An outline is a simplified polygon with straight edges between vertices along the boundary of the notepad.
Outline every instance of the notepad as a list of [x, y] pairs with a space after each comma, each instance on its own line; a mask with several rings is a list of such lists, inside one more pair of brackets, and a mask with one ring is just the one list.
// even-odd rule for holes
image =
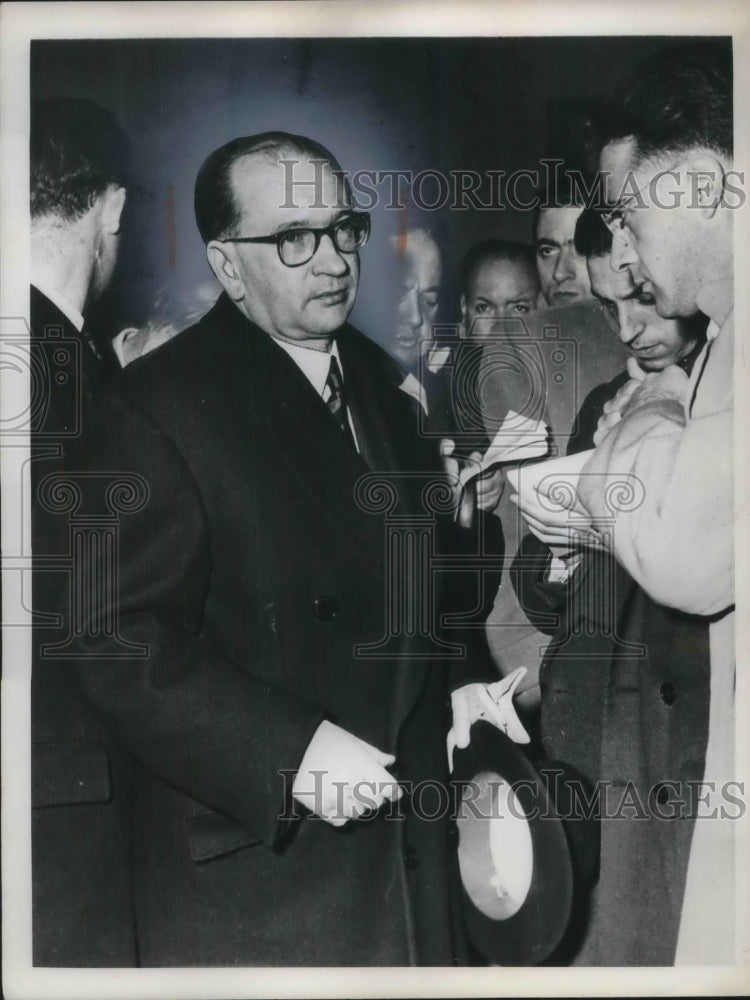
[[528, 459], [545, 457], [549, 450], [549, 432], [545, 423], [524, 417], [510, 409], [480, 462], [473, 462], [465, 466], [461, 471], [458, 478], [462, 489], [473, 479], [495, 465], [520, 462]]
[[515, 469], [508, 470], [506, 474], [508, 481], [523, 501], [538, 502], [540, 494], [545, 498], [545, 508], [550, 509], [556, 507], [562, 510], [572, 510], [578, 508], [577, 490], [581, 472], [593, 453], [592, 449], [572, 455], [554, 458]]

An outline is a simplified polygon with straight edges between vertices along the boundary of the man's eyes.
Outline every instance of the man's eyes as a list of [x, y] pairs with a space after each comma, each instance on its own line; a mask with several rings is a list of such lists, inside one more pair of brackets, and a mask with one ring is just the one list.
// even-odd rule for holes
[[514, 313], [519, 314], [527, 314], [531, 311], [529, 303], [515, 303], [512, 308]]
[[422, 300], [425, 305], [431, 308], [437, 307], [438, 303], [438, 297], [437, 293], [424, 293], [422, 296]]
[[289, 245], [298, 245], [304, 242], [309, 236], [310, 231], [305, 229], [300, 229], [298, 230], [291, 230], [284, 233], [282, 237], [283, 241]]
[[558, 252], [558, 248], [550, 245], [544, 245], [537, 247], [537, 256], [541, 258], [550, 257]]
[[597, 299], [602, 309], [612, 316], [617, 317], [617, 305], [614, 301], [605, 299], [597, 296]]

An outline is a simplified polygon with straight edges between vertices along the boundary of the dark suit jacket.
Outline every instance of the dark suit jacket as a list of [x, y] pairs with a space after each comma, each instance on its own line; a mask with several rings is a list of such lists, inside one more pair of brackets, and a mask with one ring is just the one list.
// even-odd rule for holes
[[[550, 549], [531, 535], [525, 537], [510, 573], [521, 603], [537, 626], [554, 636], [540, 670], [543, 745], [548, 757], [575, 767], [588, 781], [591, 792], [599, 781], [610, 785], [610, 806], [602, 805], [601, 837], [600, 874], [589, 914], [578, 914], [579, 921], [560, 958], [584, 965], [666, 965], [673, 964], [692, 832], [689, 783], [703, 779], [709, 707], [709, 661], [707, 621], [656, 604], [609, 555], [589, 551], [567, 585], [545, 583]], [[593, 391], [584, 403], [573, 430], [569, 453], [589, 448], [603, 402], [612, 397], [626, 378], [626, 374]], [[683, 808], [684, 818], [662, 819], [653, 815], [677, 813]], [[679, 797], [687, 801], [685, 807], [673, 804]]]
[[[120, 514], [118, 586], [104, 612], [117, 608], [117, 635], [108, 637], [93, 619], [79, 670], [88, 695], [106, 724], [139, 760], [134, 818], [138, 944], [141, 965], [286, 964], [290, 965], [450, 963], [455, 951], [449, 908], [448, 824], [379, 817], [337, 829], [308, 816], [287, 823], [279, 818], [289, 803], [290, 778], [323, 717], [398, 757], [399, 774], [413, 782], [445, 777], [446, 690], [443, 664], [433, 663], [435, 630], [402, 618], [403, 604], [390, 598], [411, 588], [427, 621], [437, 598], [420, 574], [420, 559], [400, 563], [395, 575], [386, 566], [395, 552], [431, 553], [435, 517], [424, 507], [424, 484], [439, 482], [432, 453], [414, 432], [413, 401], [395, 387], [392, 363], [377, 346], [347, 326], [337, 336], [347, 392], [362, 454], [356, 454], [311, 386], [288, 355], [223, 297], [198, 324], [126, 370], [98, 407], [88, 469], [141, 476], [145, 492]], [[107, 508], [93, 478], [90, 509]], [[128, 655], [124, 642], [143, 645], [143, 656]], [[381, 485], [361, 478], [378, 472]]]
[[40, 488], [53, 476], [70, 477], [70, 449], [78, 441], [89, 419], [93, 392], [108, 374], [66, 316], [36, 288], [31, 287], [31, 350], [37, 378], [32, 380], [31, 462], [34, 626], [32, 661], [32, 824], [33, 964], [43, 966], [118, 966], [134, 964], [136, 957], [131, 891], [130, 834], [130, 766], [127, 754], [111, 741], [85, 699], [68, 660], [44, 654], [46, 648], [65, 641], [71, 622], [69, 613], [71, 562], [68, 516], [40, 498]]

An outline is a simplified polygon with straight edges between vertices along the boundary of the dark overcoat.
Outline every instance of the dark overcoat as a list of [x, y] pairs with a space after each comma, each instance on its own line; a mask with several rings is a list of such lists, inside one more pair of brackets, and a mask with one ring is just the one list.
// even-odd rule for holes
[[129, 755], [109, 736], [83, 695], [69, 660], [56, 655], [68, 639], [71, 562], [68, 515], [58, 509], [57, 501], [68, 493], [63, 483], [70, 480], [70, 451], [86, 429], [95, 389], [109, 373], [67, 317], [38, 290], [32, 286], [30, 356], [32, 360], [31, 454], [33, 579], [32, 600], [35, 615], [32, 636], [31, 716], [33, 963], [42, 966], [129, 966], [136, 962], [134, 922], [131, 893], [132, 879], [130, 817], [132, 811]]
[[[439, 573], [430, 572], [441, 514], [449, 501], [430, 449], [414, 431], [414, 402], [398, 389], [390, 358], [350, 326], [337, 332], [342, 369], [361, 454], [355, 451], [301, 371], [281, 348], [223, 296], [198, 324], [128, 369], [101, 400], [87, 454], [89, 512], [108, 513], [119, 503], [115, 584], [102, 592], [100, 619], [92, 612], [83, 631], [79, 672], [88, 696], [106, 727], [138, 760], [133, 817], [136, 919], [140, 965], [335, 965], [450, 964], [458, 954], [451, 918], [447, 810], [433, 784], [445, 781], [446, 668], [453, 664], [461, 677], [463, 659], [435, 659]], [[397, 756], [398, 776], [423, 788], [418, 806], [399, 819], [382, 815], [337, 829], [308, 815], [289, 819], [290, 778], [322, 718]]]

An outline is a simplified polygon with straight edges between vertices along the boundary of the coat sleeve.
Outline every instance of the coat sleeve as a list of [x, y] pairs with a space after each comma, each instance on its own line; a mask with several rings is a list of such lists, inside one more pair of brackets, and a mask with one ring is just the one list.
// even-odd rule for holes
[[660, 399], [657, 395], [631, 407], [595, 451], [582, 473], [578, 496], [598, 527], [609, 531], [610, 543], [617, 560], [656, 602], [693, 614], [712, 615], [723, 612], [734, 603], [733, 483], [732, 479], [733, 413], [730, 407], [687, 418], [683, 400], [666, 394]]
[[288, 772], [295, 770], [323, 714], [320, 708], [264, 680], [264, 662], [268, 652], [261, 635], [261, 609], [247, 608], [248, 619], [257, 624], [257, 642], [241, 664], [228, 659], [205, 628], [203, 614], [212, 571], [210, 534], [200, 493], [189, 468], [170, 440], [147, 418], [110, 394], [99, 410], [85, 460], [83, 478], [87, 512], [105, 513], [105, 483], [139, 476], [145, 487], [146, 501], [119, 516], [118, 556], [114, 577], [99, 588], [86, 561], [78, 567], [74, 584], [80, 593], [99, 593], [98, 599], [86, 601], [76, 669], [88, 697], [115, 735], [144, 765], [174, 787], [239, 821], [256, 838], [272, 846], [287, 824], [280, 821], [289, 792]]
[[550, 564], [551, 552], [547, 545], [529, 533], [523, 537], [510, 569], [509, 576], [521, 607], [535, 627], [545, 634], [554, 635], [558, 630], [560, 617], [565, 610], [578, 571], [574, 570], [567, 581], [562, 583], [548, 582], [546, 578]]

